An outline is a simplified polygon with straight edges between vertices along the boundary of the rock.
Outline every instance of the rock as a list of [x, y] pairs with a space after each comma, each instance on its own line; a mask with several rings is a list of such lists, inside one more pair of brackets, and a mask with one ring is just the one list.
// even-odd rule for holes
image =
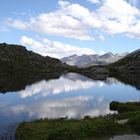
[[121, 120], [117, 120], [116, 122], [119, 124], [124, 124], [128, 122], [130, 120], [128, 119], [125, 119]]
[[92, 79], [97, 80], [106, 80], [108, 78], [109, 74], [109, 70], [107, 68], [103, 67], [93, 66], [95, 67], [91, 67], [82, 69], [80, 70], [82, 71], [78, 72]]
[[134, 135], [125, 135], [121, 136], [115, 136], [112, 138], [109, 139], [111, 140], [140, 140], [140, 136]]
[[5, 92], [10, 91], [23, 89], [27, 84], [31, 84], [37, 81], [44, 79], [57, 78], [64, 72], [64, 68], [62, 62], [57, 59], [49, 57], [44, 57], [40, 55], [27, 50], [26, 49], [25, 47], [18, 45], [10, 45], [3, 43], [4, 44], [0, 44], [0, 92]]
[[108, 53], [106, 53], [102, 55], [95, 54], [91, 55], [87, 55], [85, 54], [80, 56], [76, 55], [72, 55], [67, 57], [65, 57], [61, 59], [62, 63], [65, 63], [72, 66], [76, 66], [80, 68], [83, 68], [95, 65], [102, 65], [111, 63], [115, 62], [120, 59], [127, 55], [129, 53], [118, 54], [114, 54], [110, 52]]
[[131, 53], [120, 60], [108, 66], [110, 72], [110, 76], [113, 77], [114, 77], [123, 82], [127, 84], [133, 85], [134, 86], [138, 89], [140, 89], [140, 49], [138, 50], [137, 50]]

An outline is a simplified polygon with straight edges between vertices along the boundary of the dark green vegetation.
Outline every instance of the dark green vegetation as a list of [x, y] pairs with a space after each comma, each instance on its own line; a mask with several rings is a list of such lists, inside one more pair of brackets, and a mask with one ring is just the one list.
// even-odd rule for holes
[[128, 122], [127, 123], [133, 131], [134, 132], [140, 135], [140, 102], [132, 102], [122, 103], [116, 102], [112, 102], [110, 105], [110, 109], [116, 111], [120, 112], [119, 113], [119, 115], [116, 115], [115, 118], [118, 119], [128, 119]]
[[[113, 110], [120, 110], [119, 107], [127, 108], [126, 112], [124, 110], [117, 114], [110, 115], [97, 117], [96, 118], [84, 117], [86, 118], [80, 120], [70, 119], [62, 119], [50, 120], [46, 119], [38, 120], [31, 122], [25, 122], [20, 125], [17, 130], [16, 136], [22, 140], [22, 139], [27, 140], [25, 139], [35, 140], [39, 140], [37, 139], [44, 140], [87, 140], [99, 138], [103, 140], [103, 138], [107, 138], [114, 135], [129, 134], [140, 134], [140, 107], [140, 103], [126, 103], [112, 102], [109, 107]], [[119, 120], [124, 120], [122, 119], [127, 119], [129, 120], [125, 123], [118, 123]]]
[[140, 111], [140, 102], [132, 102], [122, 103], [116, 102], [112, 102], [110, 105], [110, 109], [116, 111], [118, 111], [120, 113], [127, 112], [131, 112]]
[[60, 119], [56, 120], [40, 120], [32, 122], [26, 123], [22, 123], [18, 129], [17, 130], [17, 139], [19, 136], [21, 140], [23, 139], [38, 140], [38, 139], [43, 140], [43, 139], [50, 140], [83, 140], [93, 138], [97, 138], [107, 137], [118, 134], [124, 134], [126, 131], [127, 133], [131, 132], [127, 126], [118, 124], [118, 123], [114, 121], [114, 119], [107, 117], [98, 117], [100, 118], [95, 118], [93, 119], [87, 118], [80, 120], [64, 120]]

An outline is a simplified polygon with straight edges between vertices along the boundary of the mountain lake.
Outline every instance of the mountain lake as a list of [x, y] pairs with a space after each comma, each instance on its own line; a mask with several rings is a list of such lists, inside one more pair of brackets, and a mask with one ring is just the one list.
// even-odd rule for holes
[[[70, 73], [63, 75], [59, 79], [44, 80], [37, 82], [31, 85], [27, 85], [23, 90], [12, 92], [1, 93], [0, 96], [0, 135], [14, 134], [15, 130], [19, 123], [25, 121], [29, 121], [42, 118], [61, 118], [65, 117], [70, 118], [76, 118], [78, 119], [87, 116], [95, 117], [96, 116], [108, 114], [115, 112], [110, 111], [109, 106], [110, 101], [118, 101], [122, 102], [131, 101], [140, 101], [140, 91], [133, 87], [129, 85], [122, 83], [116, 79], [112, 78], [108, 78], [107, 80], [103, 81], [93, 80], [81, 75], [73, 73]], [[15, 83], [10, 83], [13, 84]]]

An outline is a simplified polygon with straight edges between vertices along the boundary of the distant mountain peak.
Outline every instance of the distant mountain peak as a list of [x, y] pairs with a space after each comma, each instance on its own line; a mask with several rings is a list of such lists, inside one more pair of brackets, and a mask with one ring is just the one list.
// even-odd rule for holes
[[67, 65], [82, 67], [87, 67], [93, 65], [100, 65], [107, 64], [115, 62], [123, 57], [129, 53], [119, 54], [114, 54], [111, 52], [107, 52], [109, 53], [106, 53], [102, 55], [94, 54], [89, 54], [91, 55], [84, 54], [80, 56], [79, 56], [75, 54], [68, 57], [65, 57], [61, 59], [61, 62], [64, 63], [69, 64]]
[[115, 55], [111, 52], [107, 52], [109, 53], [107, 53], [105, 54]]
[[102, 57], [111, 58], [109, 57], [114, 57], [114, 54], [110, 52], [106, 53], [100, 56]]
[[74, 55], [71, 55], [71, 57], [75, 57], [79, 55], [76, 54], [72, 54]]

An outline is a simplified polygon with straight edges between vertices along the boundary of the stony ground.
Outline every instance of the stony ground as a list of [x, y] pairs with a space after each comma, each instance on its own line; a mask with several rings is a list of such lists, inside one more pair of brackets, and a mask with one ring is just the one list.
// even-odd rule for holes
[[109, 139], [111, 140], [140, 140], [140, 136], [134, 135], [125, 135], [121, 136], [116, 136], [112, 138]]

